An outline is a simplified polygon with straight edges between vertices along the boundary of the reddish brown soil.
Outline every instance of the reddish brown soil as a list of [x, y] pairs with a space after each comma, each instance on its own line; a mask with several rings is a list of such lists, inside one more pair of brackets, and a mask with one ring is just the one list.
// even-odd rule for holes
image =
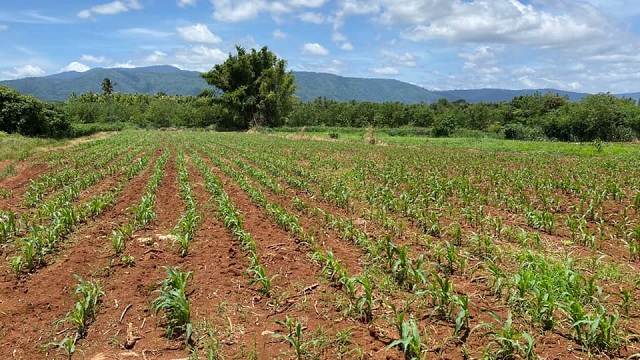
[[[221, 179], [224, 189], [244, 219], [243, 226], [256, 242], [258, 256], [275, 286], [270, 298], [259, 292], [259, 285], [249, 285], [252, 276], [245, 273], [249, 262], [236, 240], [224, 226], [217, 214], [217, 203], [206, 190], [203, 176], [188, 155], [186, 160], [193, 192], [201, 219], [186, 257], [179, 257], [177, 245], [165, 236], [171, 234], [185, 208], [185, 200], [180, 199], [176, 155], [182, 145], [162, 134], [169, 145], [170, 156], [156, 194], [156, 219], [146, 227], [137, 231], [127, 244], [124, 254], [135, 259], [134, 266], [125, 266], [114, 253], [111, 243], [111, 232], [132, 219], [132, 208], [140, 201], [156, 161], [163, 151], [158, 147], [148, 167], [129, 182], [118, 196], [115, 205], [82, 225], [65, 240], [65, 245], [45, 266], [19, 280], [8, 274], [0, 282], [0, 358], [35, 359], [63, 358], [62, 352], [54, 347], [42, 347], [69, 334], [69, 323], [53, 325], [70, 311], [76, 300], [73, 293], [78, 282], [73, 274], [99, 280], [105, 293], [94, 320], [89, 325], [87, 335], [79, 340], [76, 358], [99, 359], [185, 359], [190, 355], [182, 337], [166, 339], [161, 314], [156, 314], [149, 305], [156, 296], [157, 282], [166, 276], [163, 266], [176, 266], [195, 273], [188, 290], [194, 329], [195, 352], [205, 358], [209, 329], [219, 342], [219, 352], [227, 358], [247, 358], [256, 353], [259, 359], [289, 358], [295, 355], [287, 343], [270, 335], [277, 333], [286, 334], [285, 328], [276, 322], [291, 317], [304, 325], [305, 340], [326, 337], [326, 344], [307, 349], [322, 359], [345, 358], [404, 359], [399, 349], [389, 349], [387, 345], [398, 337], [395, 328], [384, 318], [393, 316], [388, 306], [378, 302], [374, 309], [375, 320], [367, 325], [353, 314], [343, 314], [338, 307], [347, 299], [344, 292], [325, 278], [320, 267], [311, 260], [311, 249], [290, 233], [280, 228], [264, 209], [250, 199], [235, 181], [205, 158], [214, 175]], [[311, 207], [318, 207], [336, 216], [350, 218], [358, 215], [323, 201], [316, 194], [300, 192], [287, 185], [283, 196], [271, 193], [254, 180], [250, 183], [262, 191], [270, 203], [277, 203], [296, 216], [306, 231], [313, 230], [316, 243], [322, 251], [331, 250], [352, 276], [360, 275], [369, 260], [364, 250], [345, 240], [322, 219], [307, 211], [296, 210], [292, 197], [297, 196]], [[429, 316], [430, 308], [425, 304], [421, 312], [414, 312], [420, 328], [426, 332], [425, 344], [429, 349], [428, 358], [463, 359], [465, 353], [478, 359], [490, 340], [480, 328], [459, 338], [453, 337], [454, 323]], [[487, 274], [476, 255], [468, 253], [468, 266], [464, 272], [456, 271], [450, 276], [457, 294], [466, 294], [470, 299], [470, 326], [495, 322], [489, 312], [494, 312], [504, 319], [511, 310], [504, 300], [494, 295], [487, 284]], [[516, 321], [516, 328], [530, 331], [536, 342], [536, 354], [548, 359], [587, 358], [569, 337], [569, 324], [560, 324], [555, 331], [542, 333]], [[20, 201], [31, 179], [51, 170], [24, 160], [18, 164], [18, 175], [0, 181], [0, 187], [13, 191], [14, 197], [0, 200], [3, 209], [20, 209]], [[412, 236], [423, 232], [414, 226], [408, 226], [405, 236], [392, 239], [398, 244], [407, 243], [414, 255], [423, 253], [432, 261], [431, 249]], [[485, 211], [493, 216], [502, 216], [506, 224], [532, 230], [519, 216], [488, 205]], [[120, 180], [121, 174], [107, 178], [83, 192], [79, 202], [109, 189]], [[408, 300], [412, 293], [402, 289], [386, 293], [375, 294], [398, 306]], [[387, 232], [375, 220], [356, 224], [374, 239]], [[545, 246], [560, 247], [566, 234], [544, 234]], [[336, 340], [338, 333], [351, 328], [350, 342], [342, 353]], [[605, 243], [603, 251], [611, 256], [625, 258], [620, 246]], [[640, 331], [632, 318], [622, 320], [627, 331]], [[128, 335], [138, 338], [132, 349], [123, 348]], [[629, 348], [621, 350], [620, 355], [627, 356], [637, 352], [632, 341]], [[577, 254], [592, 255], [584, 247], [571, 249]], [[603, 288], [606, 295], [616, 293], [615, 285]], [[432, 238], [435, 243], [443, 243], [448, 236]], [[498, 245], [505, 249], [512, 245], [498, 240]], [[465, 233], [478, 229], [463, 224]], [[7, 272], [7, 265], [1, 262], [0, 271]], [[633, 296], [640, 297], [640, 290], [634, 289]]]

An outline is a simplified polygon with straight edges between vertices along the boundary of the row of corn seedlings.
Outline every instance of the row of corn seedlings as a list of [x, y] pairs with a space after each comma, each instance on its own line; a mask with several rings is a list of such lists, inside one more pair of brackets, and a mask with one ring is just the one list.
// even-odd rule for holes
[[154, 209], [156, 198], [157, 189], [164, 175], [164, 169], [169, 157], [169, 152], [165, 150], [162, 155], [159, 157], [154, 165], [151, 175], [146, 185], [144, 194], [142, 195], [139, 203], [133, 207], [133, 217], [129, 222], [112, 231], [112, 235], [111, 242], [116, 255], [123, 253], [126, 247], [126, 243], [133, 235], [136, 230], [144, 228], [148, 224], [157, 216]]
[[73, 157], [67, 157], [67, 163], [62, 171], [50, 172], [42, 175], [35, 180], [32, 180], [25, 194], [25, 204], [29, 207], [34, 207], [39, 204], [48, 193], [78, 181], [89, 174], [94, 174], [98, 170], [107, 167], [110, 162], [124, 154], [131, 154], [129, 146], [121, 146], [122, 144], [115, 144], [111, 143], [103, 143], [102, 146], [95, 146], [88, 151], [79, 152]]
[[179, 186], [179, 192], [181, 197], [186, 203], [186, 208], [179, 220], [174, 230], [174, 234], [177, 238], [180, 256], [187, 256], [189, 247], [195, 229], [200, 220], [200, 216], [196, 208], [196, 203], [193, 197], [191, 186], [189, 180], [189, 174], [185, 165], [184, 152], [180, 149], [177, 159], [177, 163]]
[[[63, 238], [74, 230], [78, 224], [91, 217], [97, 216], [109, 206], [113, 205], [117, 196], [128, 182], [131, 177], [125, 177], [113, 188], [93, 197], [81, 204], [74, 204], [68, 201], [59, 204], [55, 198], [50, 201], [52, 205], [47, 205], [43, 207], [41, 216], [49, 218], [50, 222], [46, 225], [31, 224], [25, 237], [19, 238], [13, 246], [18, 253], [9, 260], [11, 270], [18, 278], [25, 270], [30, 272], [45, 264], [45, 256], [55, 251]], [[144, 167], [150, 155], [146, 154], [142, 162], [136, 161], [129, 165], [124, 172], [130, 174], [139, 172]]]
[[259, 284], [261, 287], [259, 291], [268, 297], [273, 295], [273, 286], [272, 282], [276, 275], [270, 277], [267, 273], [266, 269], [260, 262], [259, 256], [256, 249], [256, 244], [249, 233], [243, 229], [243, 220], [241, 215], [235, 207], [227, 193], [225, 192], [219, 179], [215, 177], [203, 159], [196, 153], [192, 152], [192, 158], [205, 179], [205, 186], [212, 197], [217, 203], [217, 212], [224, 225], [238, 241], [241, 249], [245, 254], [250, 262], [246, 272], [253, 277], [249, 284], [252, 285]]
[[[27, 213], [18, 215], [9, 211], [0, 220], [0, 244], [5, 244], [9, 239], [22, 231], [26, 231], [37, 226], [37, 223], [45, 221], [51, 218], [51, 214], [55, 214], [57, 209], [67, 207], [79, 197], [81, 192], [95, 184], [106, 177], [114, 175], [123, 168], [130, 172], [135, 171], [135, 167], [126, 167], [141, 149], [140, 144], [130, 151], [117, 162], [97, 171], [93, 171], [85, 172], [82, 176], [78, 175], [75, 181], [66, 184], [57, 195], [45, 201], [41, 201], [36, 208], [36, 216]], [[99, 198], [87, 203], [89, 213], [96, 216], [100, 205]], [[107, 156], [104, 158], [113, 159], [113, 156]]]
[[151, 303], [151, 307], [155, 311], [156, 315], [162, 312], [162, 317], [158, 320], [164, 322], [165, 330], [165, 336], [170, 339], [175, 338], [183, 334], [187, 345], [192, 343], [192, 336], [193, 326], [191, 320], [190, 302], [188, 298], [186, 289], [193, 277], [193, 271], [184, 272], [180, 269], [175, 267], [163, 266], [167, 273], [166, 277], [157, 284], [161, 287], [155, 291], [159, 295]]
[[58, 334], [64, 334], [64, 337], [59, 341], [50, 342], [46, 347], [55, 347], [63, 352], [68, 359], [72, 358], [76, 350], [76, 345], [77, 341], [85, 337], [90, 323], [95, 320], [98, 305], [100, 304], [102, 298], [105, 294], [98, 281], [92, 280], [87, 281], [78, 275], [74, 274], [79, 283], [75, 290], [76, 301], [74, 306], [63, 319], [62, 318], [55, 323], [56, 326], [64, 325], [69, 327]]

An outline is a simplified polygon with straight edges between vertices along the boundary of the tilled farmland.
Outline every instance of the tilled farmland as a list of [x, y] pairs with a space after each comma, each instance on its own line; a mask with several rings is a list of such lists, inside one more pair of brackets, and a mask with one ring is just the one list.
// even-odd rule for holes
[[640, 159], [611, 156], [571, 156], [548, 153], [532, 154], [422, 146], [379, 146], [354, 142], [248, 134], [195, 132], [127, 131], [102, 139], [38, 153], [14, 164], [17, 174], [0, 180], [0, 241], [3, 259], [0, 263], [0, 357], [24, 359], [76, 358], [97, 359], [247, 359], [296, 358], [300, 359], [525, 358], [629, 358], [640, 354], [640, 219]]

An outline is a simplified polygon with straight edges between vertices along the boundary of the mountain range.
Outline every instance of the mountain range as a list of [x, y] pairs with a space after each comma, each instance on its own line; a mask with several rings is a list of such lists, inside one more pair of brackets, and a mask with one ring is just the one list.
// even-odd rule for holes
[[[302, 102], [312, 101], [319, 97], [340, 101], [401, 102], [406, 103], [435, 102], [442, 98], [452, 101], [464, 100], [469, 103], [511, 101], [515, 96], [549, 92], [569, 97], [570, 101], [578, 101], [588, 94], [552, 89], [528, 89], [524, 90], [486, 89], [432, 91], [413, 84], [391, 79], [380, 79], [345, 77], [327, 73], [301, 72], [293, 71], [297, 85], [296, 94]], [[198, 72], [183, 70], [167, 65], [134, 68], [95, 68], [85, 72], [65, 72], [49, 76], [0, 81], [1, 85], [12, 87], [25, 94], [29, 94], [46, 101], [65, 101], [71, 93], [101, 92], [100, 86], [104, 78], [108, 78], [115, 83], [115, 91], [125, 93], [143, 93], [154, 94], [160, 92], [171, 95], [196, 95], [206, 88], [210, 88]], [[640, 93], [626, 93], [617, 96], [638, 99]]]

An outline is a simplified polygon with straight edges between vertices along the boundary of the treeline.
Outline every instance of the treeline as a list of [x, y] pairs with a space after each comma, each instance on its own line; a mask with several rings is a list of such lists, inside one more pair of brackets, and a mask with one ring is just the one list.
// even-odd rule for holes
[[98, 94], [90, 92], [79, 95], [72, 94], [64, 105], [67, 115], [71, 122], [87, 124], [94, 123], [130, 123], [141, 128], [186, 127], [206, 127], [219, 123], [222, 116], [222, 112], [219, 106], [214, 106], [212, 96], [171, 96], [161, 93], [151, 95], [138, 93], [134, 94], [119, 93], [109, 94]]
[[570, 102], [567, 97], [549, 93], [545, 94], [538, 93], [531, 95], [516, 96], [511, 102], [481, 103], [471, 104], [464, 101], [449, 102], [444, 98], [433, 104], [421, 103], [417, 104], [354, 102], [340, 102], [319, 98], [312, 102], [297, 104], [286, 123], [289, 126], [314, 126], [318, 125], [360, 127], [372, 126], [377, 127], [390, 127], [415, 126], [427, 128], [429, 136], [444, 137], [451, 136], [463, 130], [473, 130], [491, 133], [495, 136], [510, 139], [533, 140], [590, 141], [597, 139], [605, 141], [630, 141], [638, 138], [640, 134], [640, 106], [632, 99], [620, 99], [613, 95], [604, 93], [587, 96], [578, 102]]
[[[640, 137], [640, 106], [632, 99], [621, 99], [609, 94], [589, 95], [577, 102], [571, 102], [565, 97], [549, 93], [519, 96], [508, 102], [470, 104], [463, 101], [450, 102], [444, 99], [432, 104], [423, 103], [417, 104], [357, 102], [341, 102], [320, 98], [308, 103], [296, 103], [280, 124], [291, 127], [314, 126], [395, 128], [406, 126], [422, 127], [426, 136], [446, 137], [470, 131], [484, 132], [496, 137], [531, 140], [588, 141], [598, 139], [605, 141], [631, 141]], [[142, 94], [104, 93], [72, 94], [65, 103], [45, 103], [7, 87], [0, 86], [0, 131], [35, 136], [59, 137], [84, 135], [104, 129], [119, 129], [126, 125], [145, 128], [180, 127], [226, 130], [244, 130], [237, 124], [253, 125], [252, 121], [239, 122], [237, 116], [215, 100], [216, 94], [204, 92], [199, 96], [171, 96], [161, 93], [153, 95]]]

